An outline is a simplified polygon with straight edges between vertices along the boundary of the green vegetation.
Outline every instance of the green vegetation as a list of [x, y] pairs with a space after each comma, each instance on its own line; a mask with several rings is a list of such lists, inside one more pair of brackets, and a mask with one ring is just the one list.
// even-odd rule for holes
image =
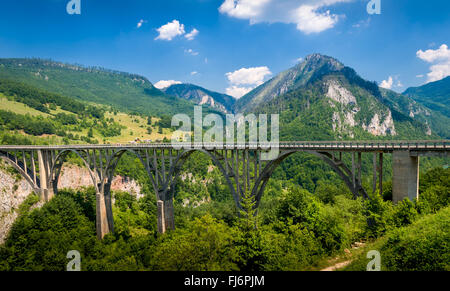
[[[33, 197], [21, 207], [21, 214], [15, 223], [4, 245], [0, 247], [0, 270], [64, 270], [67, 263], [66, 255], [69, 250], [79, 250], [82, 256], [82, 270], [246, 270], [250, 271], [271, 270], [314, 270], [327, 258], [341, 254], [356, 241], [369, 241], [368, 248], [381, 250], [383, 269], [396, 270], [448, 270], [450, 261], [448, 243], [450, 233], [448, 195], [450, 191], [450, 169], [434, 169], [426, 174], [421, 185], [421, 200], [417, 202], [404, 201], [397, 206], [374, 195], [370, 200], [354, 199], [345, 194], [325, 196], [312, 194], [306, 190], [286, 183], [279, 192], [277, 183], [273, 182], [268, 186], [267, 196], [255, 216], [253, 199], [247, 196], [243, 197], [243, 210], [238, 218], [230, 197], [222, 201], [213, 201], [194, 207], [175, 204], [176, 229], [164, 235], [156, 234], [156, 207], [154, 195], [150, 193], [138, 200], [132, 194], [119, 192], [114, 193], [115, 202], [113, 209], [116, 233], [107, 235], [101, 242], [95, 238], [95, 192], [92, 188], [76, 191], [62, 191], [51, 201], [39, 209], [29, 210]], [[347, 269], [365, 269], [368, 260], [362, 257], [355, 260]]]
[[[183, 166], [175, 191], [175, 230], [161, 236], [156, 229], [156, 200], [147, 173], [136, 157], [126, 152], [118, 164], [116, 174], [138, 181], [145, 196], [139, 200], [131, 193], [113, 192], [115, 203], [113, 207], [115, 232], [101, 241], [96, 239], [95, 220], [95, 191], [91, 188], [75, 191], [62, 191], [51, 201], [38, 209], [32, 209], [38, 197], [31, 195], [19, 208], [20, 213], [4, 245], [0, 246], [0, 270], [64, 270], [67, 263], [66, 253], [70, 250], [80, 250], [83, 270], [316, 270], [327, 260], [341, 255], [356, 242], [366, 242], [368, 247], [382, 251], [383, 268], [391, 270], [449, 270], [449, 235], [450, 169], [443, 169], [449, 159], [421, 158], [420, 201], [405, 201], [392, 205], [391, 157], [384, 159], [384, 189], [382, 195], [371, 195], [369, 200], [354, 199], [340, 177], [324, 162], [307, 152], [291, 155], [277, 168], [269, 182], [257, 213], [253, 208], [254, 202], [251, 197], [243, 196], [243, 211], [238, 211], [222, 174], [206, 155], [195, 152]], [[166, 141], [171, 131], [171, 116], [176, 113], [193, 113], [193, 103], [163, 94], [142, 77], [98, 68], [89, 68], [36, 59], [0, 59], [0, 144], [126, 143], [136, 140]], [[438, 138], [437, 134], [428, 136], [425, 121], [443, 137], [446, 118], [429, 119], [411, 118], [407, 110], [410, 100], [379, 89], [376, 84], [363, 80], [352, 70], [327, 59], [316, 58], [325, 67], [306, 70], [290, 92], [273, 99], [250, 104], [259, 113], [280, 113], [280, 140], [383, 139], [409, 139]], [[376, 112], [383, 122], [390, 107], [397, 136], [375, 137], [359, 125], [369, 123]], [[338, 80], [356, 98], [358, 105], [339, 103], [325, 97], [323, 82]], [[372, 155], [364, 155], [362, 161], [363, 187], [371, 190]], [[352, 111], [358, 126], [335, 131], [332, 123], [337, 113], [342, 120]], [[368, 261], [365, 257], [358, 258], [347, 268], [363, 270]], [[82, 165], [75, 155], [69, 155], [67, 162]], [[350, 164], [351, 154], [343, 153], [343, 163]], [[254, 92], [237, 103], [247, 102]], [[265, 90], [267, 86], [263, 85], [257, 90]]]
[[34, 59], [0, 59], [0, 79], [15, 80], [33, 87], [68, 97], [74, 100], [80, 100], [108, 106], [130, 114], [139, 114], [155, 116], [172, 115], [182, 112], [193, 112], [193, 103], [173, 96], [169, 96], [157, 89], [145, 78], [141, 76], [95, 67], [86, 67], [55, 62], [50, 60]]

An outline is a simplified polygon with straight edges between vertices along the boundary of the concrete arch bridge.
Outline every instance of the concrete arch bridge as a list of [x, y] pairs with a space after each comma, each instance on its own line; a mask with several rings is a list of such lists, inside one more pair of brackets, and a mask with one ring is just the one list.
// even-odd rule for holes
[[[259, 204], [267, 183], [273, 172], [284, 159], [297, 152], [306, 152], [317, 156], [330, 166], [343, 180], [355, 197], [359, 196], [368, 197], [367, 192], [362, 186], [361, 175], [361, 158], [363, 153], [373, 155], [373, 192], [377, 186], [382, 192], [383, 154], [393, 154], [393, 201], [397, 202], [407, 197], [411, 199], [418, 198], [419, 172], [419, 156], [441, 156], [446, 157], [449, 151], [449, 140], [427, 140], [425, 141], [307, 141], [252, 144], [182, 143], [175, 146], [169, 143], [141, 144], [38, 146], [0, 145], [0, 158], [15, 168], [40, 196], [42, 200], [49, 201], [58, 190], [57, 186], [62, 166], [67, 156], [72, 153], [78, 156], [89, 171], [96, 193], [96, 225], [98, 239], [114, 230], [111, 200], [111, 183], [118, 163], [125, 152], [135, 155], [144, 166], [156, 194], [158, 210], [158, 229], [161, 233], [174, 228], [173, 200], [176, 182], [182, 166], [188, 157], [195, 152], [201, 152], [209, 156], [223, 175], [230, 189], [236, 204], [240, 209], [242, 193], [250, 193], [256, 201], [256, 208]], [[271, 160], [264, 160], [265, 153], [274, 149], [276, 154]], [[351, 153], [351, 164], [346, 165], [343, 160], [343, 153]]]

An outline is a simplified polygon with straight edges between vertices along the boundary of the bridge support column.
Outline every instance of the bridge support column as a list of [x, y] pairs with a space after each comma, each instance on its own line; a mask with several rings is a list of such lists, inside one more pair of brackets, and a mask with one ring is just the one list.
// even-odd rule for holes
[[112, 207], [112, 203], [111, 190], [111, 185], [110, 183], [106, 183], [104, 186], [104, 197], [105, 207], [108, 224], [108, 228], [110, 232], [114, 232], [114, 225]]
[[96, 192], [96, 222], [97, 238], [102, 240], [104, 236], [110, 232], [106, 207], [104, 194], [100, 192]]
[[53, 185], [48, 185], [49, 171], [49, 162], [47, 156], [43, 153], [42, 149], [37, 151], [38, 157], [39, 170], [40, 188], [40, 199], [46, 202], [47, 202], [52, 199], [54, 194], [53, 187], [50, 188], [48, 187]]
[[175, 229], [174, 220], [174, 218], [173, 199], [171, 199], [166, 201], [160, 200], [157, 201], [157, 207], [158, 215], [157, 219], [158, 231], [160, 233], [164, 233], [168, 230], [172, 230]]
[[414, 199], [418, 199], [419, 173], [419, 157], [414, 157], [410, 155], [409, 151], [393, 151], [393, 183], [392, 188], [393, 198], [393, 202], [396, 203], [403, 200], [404, 198], [408, 198], [412, 201]]
[[165, 233], [166, 231], [165, 223], [164, 208], [164, 201], [160, 200], [158, 200], [157, 203], [157, 222], [158, 232], [161, 233]]
[[165, 224], [166, 230], [174, 230], [175, 228], [174, 219], [174, 215], [173, 198], [165, 201], [164, 202], [164, 214]]

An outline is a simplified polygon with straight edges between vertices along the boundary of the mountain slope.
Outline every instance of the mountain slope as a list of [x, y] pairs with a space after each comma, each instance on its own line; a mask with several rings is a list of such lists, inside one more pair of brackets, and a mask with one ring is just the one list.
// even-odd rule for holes
[[307, 84], [310, 79], [324, 72], [338, 71], [344, 67], [340, 62], [332, 58], [318, 54], [313, 54], [306, 57], [304, 61], [298, 64], [292, 68], [281, 73], [275, 77], [261, 85], [245, 95], [236, 102], [235, 107], [235, 112], [250, 112], [260, 105], [270, 101], [279, 96], [290, 91], [294, 90]]
[[407, 89], [403, 94], [421, 103], [429, 108], [433, 110], [438, 111], [447, 117], [450, 117], [450, 76], [449, 76], [439, 81], [432, 82], [419, 87], [412, 87]]
[[[376, 83], [367, 81], [358, 76], [355, 71], [330, 57], [315, 54], [306, 57], [304, 62], [282, 73], [249, 93], [236, 103], [236, 111], [241, 111], [255, 113], [280, 113], [281, 139], [299, 139], [303, 140], [320, 139], [344, 139], [403, 138], [407, 139], [437, 137], [434, 133], [430, 133], [429, 127], [425, 124], [404, 114], [395, 106], [385, 101]], [[243, 108], [238, 108], [239, 104]]]
[[98, 68], [89, 68], [46, 60], [36, 59], [0, 59], [0, 78], [14, 80], [42, 89], [69, 97], [90, 102], [107, 105], [123, 111], [155, 116], [168, 115], [184, 112], [192, 112], [193, 103], [173, 96], [168, 96], [156, 88], [145, 78], [141, 76]]
[[397, 93], [393, 91], [380, 88], [383, 99], [382, 98], [383, 103], [412, 118], [427, 125], [430, 129], [429, 132], [435, 133], [444, 138], [450, 138], [450, 120], [449, 116], [444, 116], [441, 112], [433, 110], [428, 108], [419, 101], [416, 101], [409, 97], [405, 95]]
[[205, 104], [222, 112], [227, 113], [232, 111], [235, 102], [234, 98], [228, 95], [215, 92], [206, 89], [192, 84], [175, 84], [163, 89], [166, 94], [189, 100], [201, 105]]

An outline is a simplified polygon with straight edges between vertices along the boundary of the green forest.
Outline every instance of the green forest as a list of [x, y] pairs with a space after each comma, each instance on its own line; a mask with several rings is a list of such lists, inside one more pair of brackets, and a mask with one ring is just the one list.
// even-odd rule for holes
[[[450, 212], [450, 170], [439, 167], [428, 171], [420, 178], [420, 201], [405, 200], [395, 205], [389, 200], [391, 188], [387, 185], [382, 196], [378, 194], [371, 195], [370, 199], [354, 199], [341, 184], [321, 183], [311, 192], [291, 181], [271, 180], [256, 214], [252, 207], [254, 202], [251, 197], [243, 197], [243, 210], [237, 211], [231, 196], [224, 188], [216, 171], [210, 173], [199, 171], [197, 175], [215, 176], [215, 181], [203, 187], [199, 184], [181, 183], [175, 198], [175, 219], [176, 229], [165, 234], [158, 234], [156, 224], [156, 199], [150, 188], [146, 188], [147, 194], [138, 200], [131, 193], [113, 192], [115, 202], [113, 207], [115, 232], [100, 240], [96, 239], [95, 218], [95, 189], [62, 190], [49, 202], [37, 209], [32, 208], [39, 198], [32, 194], [19, 208], [20, 215], [14, 224], [4, 244], [0, 248], [0, 270], [65, 270], [68, 260], [65, 255], [71, 250], [78, 250], [81, 254], [81, 270], [162, 270], [215, 271], [219, 270], [262, 271], [291, 270], [318, 270], [326, 266], [330, 258], [346, 255], [351, 248], [353, 254], [352, 263], [345, 268], [351, 270], [365, 270], [368, 261], [365, 257], [365, 250], [375, 249], [380, 251], [382, 259], [382, 270], [449, 270]], [[194, 206], [181, 204], [187, 193], [202, 193], [212, 198], [211, 202]], [[202, 162], [208, 164], [207, 158], [194, 157], [198, 169], [204, 169]], [[139, 174], [140, 170], [125, 168], [126, 162], [120, 166], [119, 172], [129, 171]], [[363, 243], [364, 247], [353, 252], [352, 246], [357, 242]]]
[[[183, 165], [174, 191], [175, 229], [161, 235], [157, 230], [157, 201], [147, 173], [139, 159], [128, 153], [122, 156], [115, 174], [123, 178], [134, 180], [140, 186], [142, 198], [131, 192], [113, 191], [114, 232], [99, 240], [96, 234], [96, 192], [94, 187], [77, 189], [60, 189], [53, 199], [44, 204], [34, 192], [15, 210], [18, 216], [0, 248], [0, 271], [39, 270], [65, 271], [69, 260], [65, 255], [74, 249], [81, 253], [81, 270], [86, 271], [120, 270], [219, 271], [279, 271], [322, 270], [339, 263], [347, 263], [340, 270], [365, 271], [369, 260], [366, 256], [371, 249], [381, 252], [381, 270], [450, 271], [450, 171], [448, 158], [420, 156], [420, 200], [392, 202], [392, 156], [385, 153], [383, 163], [383, 188], [373, 190], [373, 154], [362, 154], [362, 185], [369, 194], [369, 199], [355, 198], [339, 175], [328, 165], [312, 154], [297, 153], [284, 160], [274, 172], [266, 186], [259, 208], [254, 209], [255, 202], [247, 192], [241, 197], [243, 209], [238, 209], [223, 175], [208, 156], [199, 152], [191, 155]], [[167, 141], [174, 129], [171, 124], [173, 114], [180, 113], [192, 114], [195, 103], [157, 90], [145, 77], [93, 67], [84, 67], [37, 59], [0, 59], [0, 145], [122, 144]], [[315, 55], [325, 67], [312, 63], [311, 70], [299, 77], [291, 90], [273, 99], [250, 100], [252, 96], [268, 86], [264, 85], [237, 103], [248, 101], [255, 113], [280, 114], [280, 141], [440, 139], [448, 137], [448, 118], [403, 95], [379, 88], [375, 83], [363, 80], [350, 68], [334, 71], [329, 69], [330, 58]], [[330, 84], [338, 84], [354, 97], [354, 101], [343, 103], [327, 96]], [[84, 167], [82, 161], [73, 154], [67, 156], [66, 165]], [[2, 162], [0, 169], [20, 181], [20, 174]], [[351, 164], [351, 153], [343, 152], [342, 163]], [[387, 130], [383, 133], [369, 130], [369, 124]], [[287, 87], [282, 81], [267, 87], [274, 89]], [[203, 115], [216, 111], [204, 105]]]

